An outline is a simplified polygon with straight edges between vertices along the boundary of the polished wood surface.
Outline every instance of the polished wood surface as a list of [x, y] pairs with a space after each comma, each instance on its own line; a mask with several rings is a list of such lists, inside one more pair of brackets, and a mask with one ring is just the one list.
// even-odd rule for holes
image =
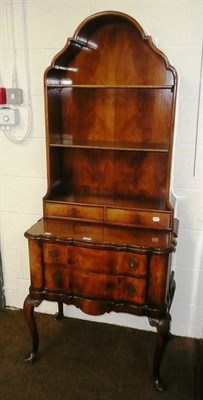
[[[113, 226], [106, 224], [97, 224], [80, 221], [70, 221], [48, 218], [42, 218], [27, 231], [24, 235], [30, 240], [30, 244], [34, 247], [33, 251], [36, 255], [38, 248], [36, 243], [34, 242], [42, 240], [46, 242], [58, 241], [60, 243], [69, 245], [73, 243], [77, 245], [83, 244], [83, 247], [91, 247], [93, 246], [108, 249], [136, 251], [138, 248], [141, 253], [145, 253], [151, 250], [155, 253], [169, 253], [175, 251], [176, 242], [175, 233], [154, 229], [137, 229], [118, 226]], [[35, 264], [37, 264], [37, 260], [35, 260]]]
[[25, 314], [31, 333], [33, 345], [28, 361], [33, 361], [38, 353], [39, 339], [33, 309], [45, 300], [58, 302], [59, 311], [56, 318], [63, 318], [63, 303], [75, 305], [87, 314], [100, 315], [106, 312], [124, 312], [148, 317], [151, 325], [157, 328], [157, 339], [153, 368], [153, 381], [156, 389], [163, 390], [160, 374], [160, 364], [168, 339], [171, 317], [169, 312], [175, 289], [174, 274], [171, 270], [171, 258], [176, 246], [178, 221], [174, 217], [174, 209], [169, 196], [175, 108], [177, 85], [177, 74], [165, 55], [155, 47], [150, 36], [146, 35], [138, 22], [129, 16], [118, 12], [97, 13], [83, 21], [67, 44], [56, 56], [45, 72], [44, 78], [46, 133], [47, 173], [48, 189], [43, 201], [44, 216], [25, 233], [29, 246], [31, 282], [30, 291], [24, 305]]

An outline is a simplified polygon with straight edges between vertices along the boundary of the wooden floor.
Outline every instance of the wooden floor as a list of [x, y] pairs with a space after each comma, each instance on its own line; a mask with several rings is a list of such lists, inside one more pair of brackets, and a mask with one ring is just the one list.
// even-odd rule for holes
[[22, 309], [13, 311], [6, 309], [0, 311], [0, 400], [112, 400], [199, 400], [197, 388], [198, 375], [200, 371], [198, 364], [198, 358], [201, 342], [193, 339], [174, 337], [169, 343], [162, 363], [161, 374], [168, 389], [162, 393], [155, 392], [152, 388], [151, 375], [152, 359], [156, 337], [155, 333], [98, 323], [66, 318], [60, 321], [54, 320], [53, 316], [36, 313], [36, 318], [39, 330], [40, 340], [40, 348], [38, 360], [31, 365], [24, 362], [24, 357], [30, 350], [31, 342], [29, 332], [23, 317]]

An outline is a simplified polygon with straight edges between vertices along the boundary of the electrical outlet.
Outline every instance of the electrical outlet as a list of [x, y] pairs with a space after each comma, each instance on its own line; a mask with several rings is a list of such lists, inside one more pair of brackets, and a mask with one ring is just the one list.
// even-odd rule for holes
[[0, 109], [0, 126], [8, 127], [11, 126], [15, 126], [19, 124], [20, 122], [20, 113], [18, 109], [15, 109], [4, 107]]
[[1, 105], [6, 104], [7, 100], [6, 95], [6, 89], [1, 87], [0, 88], [0, 103]]
[[22, 89], [16, 88], [7, 88], [6, 91], [6, 102], [7, 104], [18, 105], [23, 103], [23, 93]]

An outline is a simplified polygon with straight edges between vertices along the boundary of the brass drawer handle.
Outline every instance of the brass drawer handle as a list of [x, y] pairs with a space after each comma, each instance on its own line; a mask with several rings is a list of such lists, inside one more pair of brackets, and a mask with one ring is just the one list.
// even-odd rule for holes
[[60, 287], [62, 282], [61, 279], [61, 275], [59, 273], [55, 273], [53, 276], [53, 280], [56, 285], [56, 286]]
[[132, 285], [129, 285], [127, 288], [128, 294], [130, 297], [134, 296], [135, 292], [136, 292], [136, 288]]
[[57, 261], [59, 256], [59, 250], [55, 249], [54, 250], [50, 250], [49, 253], [50, 256], [53, 261]]
[[138, 263], [134, 258], [131, 258], [129, 261], [129, 265], [131, 269], [131, 270], [135, 271], [136, 267], [137, 269]]

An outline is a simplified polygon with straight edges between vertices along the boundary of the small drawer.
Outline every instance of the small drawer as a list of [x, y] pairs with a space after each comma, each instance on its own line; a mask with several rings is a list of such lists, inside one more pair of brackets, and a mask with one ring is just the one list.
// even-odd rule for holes
[[60, 291], [67, 291], [69, 286], [68, 271], [68, 269], [55, 267], [49, 267], [45, 265], [44, 274], [44, 282], [45, 288], [49, 290]]
[[129, 303], [133, 303], [141, 305], [145, 304], [146, 300], [146, 280], [144, 279], [139, 279], [128, 277], [120, 277], [119, 276], [118, 281], [117, 300], [122, 301], [126, 301]]
[[78, 205], [74, 204], [75, 203], [70, 204], [50, 203], [46, 202], [44, 206], [45, 215], [48, 216], [60, 217], [65, 218], [76, 219], [80, 219], [96, 221], [103, 221], [103, 209], [102, 207], [98, 207]]
[[112, 223], [126, 225], [141, 226], [157, 228], [164, 228], [168, 229], [170, 226], [170, 215], [169, 213], [151, 212], [144, 211], [128, 210], [111, 208], [107, 208], [106, 214], [107, 222]]
[[63, 245], [55, 244], [46, 244], [46, 242], [43, 246], [43, 250], [44, 260], [45, 264], [58, 264], [67, 265], [67, 246]]

